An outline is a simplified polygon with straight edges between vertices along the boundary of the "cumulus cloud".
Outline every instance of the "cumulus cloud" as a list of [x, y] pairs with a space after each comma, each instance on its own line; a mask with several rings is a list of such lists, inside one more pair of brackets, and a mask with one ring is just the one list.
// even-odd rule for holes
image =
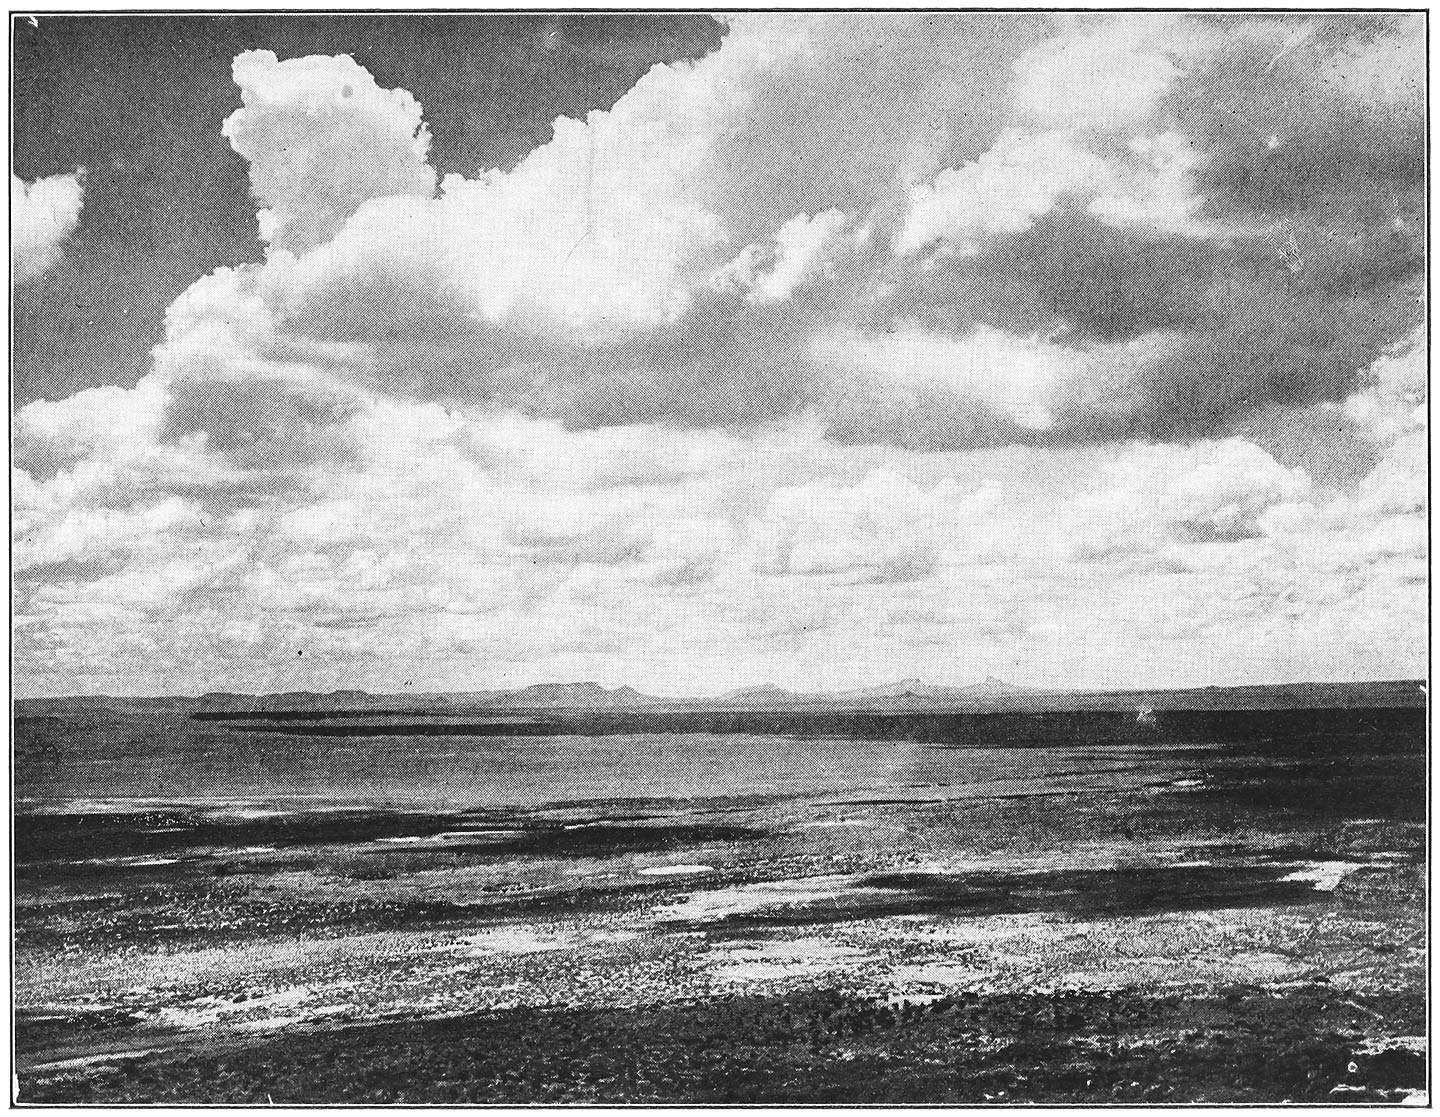
[[[294, 260], [273, 259], [265, 277], [266, 298], [293, 335], [362, 341], [379, 349], [377, 375], [414, 380], [413, 368], [436, 368], [414, 387], [423, 392], [467, 398], [510, 397], [533, 369], [583, 363], [589, 380], [619, 380], [622, 396], [637, 396], [628, 412], [643, 414], [676, 395], [672, 385], [710, 376], [695, 338], [748, 333], [736, 308], [707, 294], [725, 263], [746, 304], [759, 308], [787, 302], [825, 271], [825, 246], [849, 216], [839, 206], [804, 208], [818, 169], [796, 150], [793, 117], [783, 127], [766, 116], [797, 67], [822, 86], [856, 29], [840, 21], [761, 18], [736, 21], [721, 51], [693, 65], [656, 68], [607, 113], [556, 122], [554, 138], [510, 172], [447, 178], [438, 199], [386, 195], [361, 205], [337, 236]], [[251, 128], [244, 149], [260, 166], [325, 163], [325, 149], [308, 153], [309, 102], [296, 95], [267, 107], [269, 129]], [[898, 74], [906, 59], [925, 60], [933, 77], [942, 60], [920, 20], [872, 25], [865, 53]], [[880, 186], [891, 181], [916, 105], [891, 90], [872, 104], [868, 123], [888, 126], [865, 140], [874, 159], [889, 158]], [[568, 386], [542, 382], [515, 405], [544, 412]], [[842, 199], [872, 205], [874, 183], [845, 182], [829, 172]], [[832, 102], [820, 115], [818, 87], [793, 112], [817, 120], [840, 119]], [[754, 220], [754, 204], [785, 205], [788, 196], [796, 206], [773, 226]], [[314, 219], [327, 227], [337, 210], [320, 190]], [[795, 390], [771, 392], [781, 413], [795, 410]], [[390, 342], [402, 331], [421, 340], [420, 351]], [[593, 421], [593, 407], [581, 399], [571, 420]], [[298, 214], [310, 201], [292, 189], [287, 202]], [[858, 104], [861, 92], [832, 89], [827, 93]], [[795, 341], [771, 330], [781, 348], [797, 352]], [[274, 122], [287, 112], [299, 120], [292, 130]], [[922, 98], [932, 104], [945, 95], [937, 87]], [[747, 395], [717, 384], [716, 396]], [[754, 372], [743, 366], [734, 373], [742, 382]], [[965, 38], [951, 25], [948, 40]], [[688, 420], [705, 421], [698, 406]]]
[[833, 238], [847, 223], [846, 215], [833, 209], [814, 216], [799, 214], [775, 232], [773, 248], [768, 250], [758, 245], [751, 245], [716, 273], [713, 282], [720, 289], [733, 288], [743, 292], [747, 301], [754, 303], [781, 303], [813, 277], [824, 262], [824, 255]]
[[996, 493], [990, 487], [968, 494], [950, 477], [928, 490], [885, 468], [874, 468], [853, 485], [840, 485], [830, 478], [779, 488], [773, 493], [756, 526], [757, 568], [761, 573], [812, 575], [861, 575], [863, 580], [888, 583], [921, 580], [937, 573], [947, 539], [954, 531], [978, 528]]
[[348, 56], [313, 56], [280, 62], [272, 51], [254, 50], [236, 56], [232, 68], [243, 106], [227, 119], [222, 130], [236, 152], [248, 160], [252, 191], [264, 207], [258, 215], [261, 236], [271, 247], [299, 253], [332, 239], [360, 205], [371, 198], [410, 194], [428, 196], [434, 192], [435, 174], [427, 161], [431, 136], [422, 121], [422, 108], [406, 90], [380, 90], [371, 75]]
[[[1412, 82], [1376, 83], [1378, 44], [1414, 39], [1403, 17], [1361, 33], [1340, 21], [1130, 15], [1041, 21], [1017, 17], [984, 89], [967, 105], [955, 90], [962, 77], [934, 47], [934, 34], [972, 59], [993, 38], [968, 16], [879, 24], [869, 16], [740, 18], [713, 56], [651, 71], [609, 111], [555, 123], [554, 136], [511, 171], [449, 176], [432, 198], [418, 107], [403, 93], [382, 91], [350, 60], [237, 59], [242, 87], [293, 65], [294, 73], [231, 119], [232, 141], [251, 158], [257, 193], [302, 234], [267, 264], [257, 286], [278, 333], [292, 344], [360, 346], [356, 378], [424, 398], [499, 404], [580, 426], [660, 420], [698, 426], [771, 421], [807, 411], [833, 420], [844, 438], [921, 426], [961, 447], [1005, 440], [1191, 436], [1219, 431], [1270, 404], [1305, 405], [1346, 399], [1360, 371], [1415, 325], [1420, 264]], [[1029, 338], [1026, 370], [991, 378], [988, 391], [917, 391], [908, 360], [872, 360], [874, 343], [837, 362], [831, 340], [879, 332], [918, 349], [969, 346], [978, 335]], [[874, 87], [841, 88], [862, 61], [918, 67], [906, 82], [926, 112]], [[1358, 128], [1366, 161], [1399, 187], [1385, 199], [1338, 152]], [[1072, 370], [1063, 396], [1016, 410], [1025, 383], [1050, 380], [1059, 366]], [[846, 145], [818, 148], [794, 127], [844, 116]], [[1133, 342], [1117, 394], [1116, 372], [1089, 350]], [[354, 165], [319, 186], [293, 168]], [[1283, 167], [1308, 185], [1281, 198]], [[1054, 89], [1094, 88], [1105, 96], [1054, 98]], [[335, 144], [366, 149], [365, 159], [335, 159]], [[1244, 89], [1247, 106], [1212, 107]], [[877, 409], [867, 421], [838, 398]], [[1102, 119], [1075, 106], [1106, 104]]]
[[1358, 390], [1344, 401], [1339, 409], [1372, 441], [1387, 444], [1424, 426], [1428, 381], [1428, 348], [1419, 330], [1404, 343], [1376, 360], [1361, 378]]
[[1053, 335], [1011, 333], [980, 324], [963, 337], [902, 321], [879, 333], [836, 329], [816, 336], [810, 356], [829, 373], [829, 383], [815, 388], [813, 410], [824, 419], [833, 438], [845, 442], [881, 442], [917, 449], [1086, 441], [1106, 424], [1118, 433], [1134, 410], [1148, 364], [1172, 343], [1162, 330], [1117, 343], [1057, 344]]
[[1052, 128], [1107, 130], [1143, 125], [1192, 59], [1203, 55], [1225, 36], [1223, 30], [1195, 18], [1168, 13], [1098, 17], [1068, 16], [1056, 33], [1026, 52], [1015, 63], [1011, 92], [1018, 115], [1029, 124]]
[[[1243, 680], [1281, 640], [1324, 640], [1326, 655], [1347, 647], [1369, 673], [1403, 673], [1419, 645], [1414, 578], [1424, 573], [1424, 441], [1401, 439], [1353, 495], [1317, 495], [1306, 476], [1243, 439], [1044, 450], [930, 451], [839, 445], [805, 422], [757, 436], [648, 427], [569, 431], [553, 421], [374, 396], [328, 418], [351, 452], [316, 469], [166, 432], [166, 395], [153, 382], [86, 401], [30, 405], [19, 413], [17, 462], [52, 462], [16, 473], [17, 607], [29, 620], [20, 648], [31, 673], [115, 679], [142, 660], [159, 672], [248, 673], [246, 686], [272, 687], [297, 668], [274, 649], [305, 648], [316, 685], [381, 685], [395, 671], [427, 671], [455, 687], [517, 671], [530, 678], [577, 674], [702, 691], [742, 682], [748, 669], [803, 686], [872, 679], [881, 659], [903, 673], [961, 681], [1022, 659], [1027, 677], [1120, 685], [1126, 678], [1065, 662], [1061, 647], [1112, 641], [1132, 656], [1154, 648], [1155, 681]], [[1335, 617], [1352, 617], [1366, 635], [1377, 631], [1376, 608], [1393, 626], [1391, 644], [1366, 651]], [[127, 411], [143, 421], [118, 438], [109, 419]], [[69, 648], [71, 661], [41, 651]]]
[[[650, 72], [609, 111], [555, 123], [553, 137], [512, 168], [435, 180], [420, 106], [346, 57], [286, 60], [252, 51], [234, 63], [243, 103], [225, 133], [250, 165], [266, 259], [206, 276], [172, 305], [151, 372], [133, 389], [99, 388], [15, 416], [16, 566], [26, 580], [17, 655], [32, 678], [116, 680], [140, 662], [179, 678], [249, 663], [247, 686], [293, 685], [294, 658], [263, 651], [302, 645], [316, 685], [381, 685], [404, 669], [459, 687], [523, 672], [707, 690], [769, 674], [798, 686], [874, 682], [875, 665], [948, 682], [1023, 669], [1035, 682], [1121, 684], [1115, 664], [1149, 662], [1153, 684], [1315, 675], [1322, 650], [1349, 674], [1407, 674], [1423, 661], [1424, 347], [1420, 331], [1423, 79], [1413, 18], [922, 14], [737, 17], [715, 54]], [[1239, 429], [1248, 416], [1330, 414], [1373, 450], [1366, 476], [1337, 490]]]
[[77, 226], [83, 203], [85, 173], [83, 168], [69, 174], [57, 175], [27, 183], [12, 174], [11, 187], [11, 266], [15, 283], [30, 283], [58, 263], [62, 256], [62, 244]]
[[1088, 212], [1111, 226], [1204, 237], [1208, 230], [1192, 216], [1201, 202], [1189, 190], [1188, 175], [1200, 161], [1182, 136], [1172, 132], [1137, 136], [1127, 144], [1127, 158], [1107, 160], [1077, 142], [1072, 132], [1061, 131], [1027, 132], [1007, 127], [991, 149], [966, 167], [943, 170], [931, 185], [912, 189], [909, 210], [894, 246], [902, 255], [911, 255], [942, 239], [948, 248], [963, 255], [979, 255], [985, 243], [1001, 236], [1026, 232], [1063, 197], [1084, 198]]

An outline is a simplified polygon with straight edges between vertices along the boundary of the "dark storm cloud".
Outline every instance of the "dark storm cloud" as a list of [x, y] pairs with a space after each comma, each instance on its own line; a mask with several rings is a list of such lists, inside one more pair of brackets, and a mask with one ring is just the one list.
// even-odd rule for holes
[[1004, 120], [1005, 96], [1015, 60], [1051, 28], [1052, 17], [1036, 13], [808, 13], [794, 18], [812, 27], [824, 21], [844, 27], [815, 35], [819, 43], [809, 56], [761, 77], [754, 84], [744, 125], [723, 137], [713, 160], [718, 172], [700, 191], [723, 217], [740, 245], [762, 238], [798, 213], [817, 213], [833, 207], [851, 213], [876, 204], [877, 189], [930, 177], [941, 167], [964, 163], [988, 149]]
[[[1021, 333], [1060, 330], [1074, 340], [1123, 341], [1153, 330], [1197, 329], [1219, 317], [1206, 303], [1205, 292], [1225, 262], [1225, 248], [1211, 241], [1117, 229], [1093, 217], [1082, 202], [1063, 202], [1026, 231], [998, 240], [984, 256], [938, 259], [928, 268], [901, 275], [892, 296], [876, 304], [871, 322], [880, 326], [899, 318], [912, 318], [935, 330], [956, 333], [984, 324]], [[1265, 251], [1244, 246], [1230, 254], [1238, 262]]]
[[576, 348], [466, 320], [439, 318], [410, 322], [371, 342], [370, 378], [385, 390], [456, 404], [477, 403], [512, 409], [534, 417], [555, 418], [576, 429], [658, 422], [676, 427], [747, 426], [798, 412], [806, 404], [809, 368], [797, 348], [803, 336], [801, 320], [814, 321], [798, 304], [772, 309], [748, 307], [729, 295], [707, 294], [682, 318], [632, 339], [606, 346]]
[[1136, 428], [1155, 437], [1195, 436], [1227, 428], [1231, 420], [1269, 405], [1301, 407], [1320, 402], [1338, 402], [1357, 388], [1359, 373], [1390, 348], [1402, 342], [1422, 317], [1418, 288], [1395, 287], [1363, 297], [1332, 299], [1304, 289], [1288, 289], [1275, 285], [1257, 285], [1228, 292], [1246, 312], [1232, 316], [1223, 328], [1195, 336], [1182, 352], [1155, 366], [1145, 405], [1136, 415]]
[[[1148, 365], [1134, 410], [1125, 418], [1063, 427], [1063, 437], [1196, 436], [1227, 428], [1233, 419], [1269, 405], [1300, 406], [1342, 399], [1355, 388], [1357, 375], [1389, 347], [1403, 340], [1420, 320], [1424, 258], [1419, 241], [1385, 223], [1346, 237], [1308, 221], [1293, 232], [1301, 256], [1289, 256], [1292, 240], [1263, 235], [1214, 240], [1155, 236], [1112, 229], [1077, 207], [1065, 205], [980, 260], [960, 262], [950, 300], [938, 298], [925, 310], [953, 330], [962, 316], [1014, 331], [1056, 330], [1060, 344], [1126, 341], [1155, 330], [1175, 335], [1175, 350]], [[945, 276], [930, 276], [918, 298], [944, 288]]]
[[552, 367], [546, 382], [551, 392], [537, 408], [524, 402], [535, 395], [523, 390], [515, 394], [514, 405], [537, 414], [551, 414], [578, 428], [654, 421], [681, 426], [746, 425], [796, 413], [806, 403], [808, 370], [796, 350], [799, 322], [809, 317], [800, 302], [780, 308], [746, 308], [730, 297], [707, 295], [680, 322], [605, 353], [572, 353]]
[[174, 384], [160, 439], [163, 443], [201, 436], [207, 449], [221, 455], [236, 468], [258, 470], [295, 469], [321, 462], [340, 464], [353, 458], [356, 448], [344, 434], [343, 422], [357, 411], [356, 403], [342, 395], [324, 392], [314, 387], [273, 380], [235, 382], [192, 380]]
[[[1295, 218], [1332, 225], [1339, 230], [1417, 216], [1425, 170], [1424, 73], [1415, 67], [1414, 47], [1423, 30], [1422, 17], [1343, 17], [1313, 20], [1311, 35], [1280, 55], [1271, 42], [1236, 41], [1179, 82], [1162, 112], [1209, 156], [1197, 183], [1209, 213], [1218, 218]], [[1388, 97], [1370, 87], [1383, 84]]]
[[1165, 110], [1177, 127], [1195, 139], [1208, 156], [1196, 180], [1208, 216], [1259, 230], [1250, 242], [1227, 250], [1202, 287], [1203, 304], [1216, 320], [1179, 356], [1160, 368], [1141, 428], [1158, 435], [1204, 433], [1236, 414], [1275, 404], [1292, 407], [1339, 399], [1355, 388], [1357, 373], [1408, 335], [1423, 316], [1425, 154], [1422, 74], [1413, 67], [1415, 36], [1424, 31], [1415, 17], [1319, 19], [1310, 38], [1279, 57], [1271, 43], [1236, 43], [1178, 85]]
[[[1277, 51], [1277, 35], [1239, 37], [1181, 78], [1155, 116], [1158, 124], [1180, 131], [1203, 157], [1194, 180], [1202, 215], [1223, 230], [1206, 237], [1166, 235], [1144, 228], [1117, 228], [1093, 216], [1087, 195], [1065, 199], [1021, 233], [994, 239], [980, 255], [934, 257], [925, 269], [897, 273], [891, 291], [868, 309], [872, 330], [911, 320], [939, 333], [960, 334], [982, 324], [1017, 333], [1047, 333], [1060, 345], [1124, 342], [1158, 330], [1174, 339], [1168, 353], [1148, 363], [1143, 377], [1127, 386], [1135, 398], [1123, 413], [1082, 406], [1089, 386], [1081, 384], [1055, 428], [1038, 432], [996, 429], [995, 437], [1045, 441], [1122, 437], [1187, 438], [1232, 430], [1251, 413], [1340, 401], [1355, 390], [1362, 370], [1408, 337], [1423, 317], [1425, 163], [1423, 75], [1413, 69], [1416, 21], [1343, 18], [1285, 25], [1292, 49]], [[896, 424], [876, 409], [875, 438]]]

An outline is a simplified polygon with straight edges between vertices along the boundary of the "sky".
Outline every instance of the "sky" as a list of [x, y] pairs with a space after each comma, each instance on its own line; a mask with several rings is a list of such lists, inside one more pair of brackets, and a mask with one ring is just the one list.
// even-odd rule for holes
[[764, 681], [799, 689], [840, 689], [908, 677], [959, 685], [989, 676], [1048, 687], [1149, 687], [1414, 677], [1427, 671], [1424, 15], [804, 13], [735, 15], [46, 18], [15, 25], [11, 216], [13, 665], [17, 695], [318, 689], [465, 690], [585, 679], [667, 695], [705, 695]]

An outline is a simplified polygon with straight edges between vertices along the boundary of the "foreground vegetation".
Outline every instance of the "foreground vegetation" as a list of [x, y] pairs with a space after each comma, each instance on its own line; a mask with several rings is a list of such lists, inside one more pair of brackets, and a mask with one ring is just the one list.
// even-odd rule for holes
[[219, 1051], [157, 1054], [22, 1084], [21, 1100], [31, 1102], [398, 1103], [534, 1102], [845, 1103], [1396, 1101], [1425, 1084], [1425, 1056], [1405, 1042], [1367, 1043], [1366, 1034], [1413, 1035], [1424, 1030], [1424, 1003], [1420, 994], [1349, 995], [1314, 986], [1282, 992], [1240, 986], [1197, 997], [1094, 991], [1035, 994], [968, 994], [894, 1006], [818, 990], [782, 997], [739, 996], [635, 1009], [512, 1009], [441, 1021], [413, 1021], [309, 1032]]

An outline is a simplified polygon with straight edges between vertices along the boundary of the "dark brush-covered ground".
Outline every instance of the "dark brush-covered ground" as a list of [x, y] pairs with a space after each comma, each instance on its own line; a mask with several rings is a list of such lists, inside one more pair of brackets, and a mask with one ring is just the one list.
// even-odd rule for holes
[[1407, 1036], [1424, 1032], [1424, 1005], [1421, 993], [1351, 997], [1319, 987], [1280, 991], [1235, 986], [1204, 995], [1097, 992], [948, 996], [927, 1003], [890, 1006], [821, 990], [782, 997], [733, 996], [704, 1002], [628, 1009], [510, 1009], [445, 1020], [387, 1023], [274, 1039], [224, 1051], [155, 1055], [125, 1060], [100, 1072], [54, 1078], [26, 1093], [27, 1101], [65, 1103], [326, 1103], [552, 1103], [603, 1102], [908, 1104], [1174, 1102], [1391, 1101], [1425, 1085], [1425, 1057], [1405, 1043], [1366, 1045], [1365, 1028], [1378, 1018]]
[[[15, 1038], [21, 1103], [649, 1102], [822, 1103], [1415, 1101], [1425, 1087], [1426, 863], [1424, 717], [1360, 713], [1255, 720], [1233, 740], [1209, 740], [1210, 722], [1166, 739], [1109, 741], [1106, 720], [1069, 723], [1086, 740], [1064, 746], [712, 736], [313, 739], [252, 734], [189, 719], [68, 732], [62, 724], [17, 745], [19, 810], [15, 825]], [[320, 764], [349, 781], [346, 795], [325, 799]], [[67, 782], [113, 798], [63, 798], [50, 790]], [[288, 780], [291, 798], [265, 797]]]

